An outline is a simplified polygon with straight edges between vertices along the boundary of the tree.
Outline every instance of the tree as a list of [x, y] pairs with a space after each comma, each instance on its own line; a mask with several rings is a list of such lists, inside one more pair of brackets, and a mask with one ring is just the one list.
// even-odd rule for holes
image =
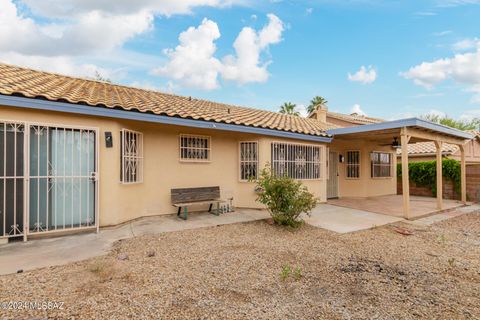
[[310, 102], [309, 106], [307, 108], [308, 113], [312, 113], [316, 109], [318, 105], [324, 104], [324, 105], [328, 103], [328, 101], [324, 98], [320, 96], [315, 96]]
[[295, 110], [297, 105], [290, 102], [285, 102], [284, 104], [280, 106], [280, 113], [285, 114], [291, 115], [298, 116], [300, 115], [298, 111]]
[[302, 213], [309, 215], [316, 205], [318, 200], [302, 183], [287, 176], [279, 176], [274, 173], [268, 165], [262, 171], [257, 182], [258, 197], [257, 200], [266, 206], [275, 223], [290, 226], [295, 228], [303, 225]]
[[99, 81], [108, 82], [106, 83], [111, 83], [111, 80], [110, 79], [105, 77], [96, 70], [95, 72], [94, 79]]
[[431, 114], [426, 114], [421, 116], [422, 119], [447, 126], [461, 130], [480, 130], [480, 118], [476, 118], [469, 120], [458, 120], [451, 118], [447, 116], [443, 116]]

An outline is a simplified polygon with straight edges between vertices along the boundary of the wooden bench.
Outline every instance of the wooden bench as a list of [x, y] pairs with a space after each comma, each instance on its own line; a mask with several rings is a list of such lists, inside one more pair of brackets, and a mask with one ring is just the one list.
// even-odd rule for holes
[[[209, 208], [208, 212], [213, 213], [218, 216], [220, 211], [220, 203], [225, 202], [225, 201], [220, 199], [220, 186], [215, 186], [211, 187], [183, 188], [171, 189], [171, 201], [173, 206], [178, 208], [177, 216], [187, 221], [188, 215], [188, 206], [200, 204], [209, 204]], [[212, 208], [213, 204], [216, 204], [216, 209], [212, 212]], [[183, 207], [183, 217], [180, 215]]]

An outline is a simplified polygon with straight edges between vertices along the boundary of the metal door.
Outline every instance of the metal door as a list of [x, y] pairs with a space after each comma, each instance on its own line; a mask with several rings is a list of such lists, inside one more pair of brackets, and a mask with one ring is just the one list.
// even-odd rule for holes
[[86, 128], [0, 121], [0, 238], [22, 236], [26, 239], [26, 235], [84, 228], [98, 228], [98, 180], [97, 176], [98, 162], [98, 129]]
[[5, 237], [15, 237], [23, 235], [25, 203], [25, 180], [24, 171], [25, 125], [21, 123], [11, 122], [0, 122], [0, 238]]
[[327, 198], [338, 198], [338, 159], [337, 152], [329, 152], [329, 163], [328, 161], [329, 177], [327, 183]]

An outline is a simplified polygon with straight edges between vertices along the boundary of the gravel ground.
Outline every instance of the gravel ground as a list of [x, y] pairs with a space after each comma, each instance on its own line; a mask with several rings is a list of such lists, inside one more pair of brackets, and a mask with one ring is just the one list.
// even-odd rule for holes
[[[62, 309], [50, 310], [0, 310], [0, 316], [8, 319], [29, 318], [121, 319], [125, 318], [148, 319], [364, 319], [480, 319], [480, 213], [472, 213], [425, 228], [400, 223], [361, 232], [340, 235], [306, 225], [294, 231], [261, 221], [140, 237], [118, 242], [109, 255], [63, 266], [46, 268], [24, 273], [0, 277], [0, 302], [15, 301], [50, 301], [63, 302]], [[408, 228], [414, 235], [403, 235], [395, 231], [396, 227]], [[292, 268], [292, 273], [281, 272]]]

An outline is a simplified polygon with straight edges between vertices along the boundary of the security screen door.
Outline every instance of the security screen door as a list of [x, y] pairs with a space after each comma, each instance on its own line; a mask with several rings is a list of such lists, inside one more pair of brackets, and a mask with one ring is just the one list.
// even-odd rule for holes
[[3, 220], [0, 224], [0, 237], [12, 237], [24, 234], [24, 222], [27, 234], [61, 231], [72, 229], [96, 227], [97, 179], [97, 152], [96, 139], [97, 133], [95, 129], [58, 127], [53, 126], [0, 122], [0, 139], [3, 138], [3, 146], [0, 142], [0, 165], [4, 166], [3, 175], [0, 174], [0, 195], [0, 204]]

